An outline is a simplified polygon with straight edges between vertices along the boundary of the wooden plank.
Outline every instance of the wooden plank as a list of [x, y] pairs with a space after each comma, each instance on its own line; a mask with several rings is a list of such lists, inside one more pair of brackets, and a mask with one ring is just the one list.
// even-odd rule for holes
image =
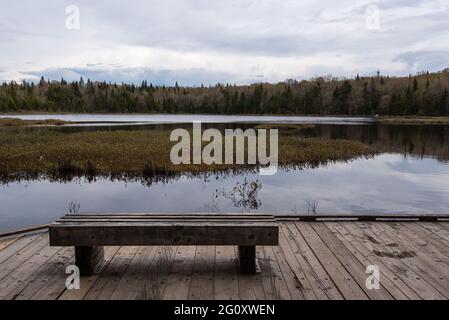
[[43, 224], [45, 225], [40, 225], [23, 228], [17, 229], [10, 231], [0, 233], [0, 240], [4, 239], [8, 239], [11, 237], [19, 237], [32, 234], [46, 232], [47, 227], [48, 229], [48, 224]]
[[80, 225], [90, 226], [95, 225], [103, 225], [107, 226], [118, 223], [134, 225], [158, 224], [175, 225], [196, 225], [201, 226], [209, 224], [235, 225], [239, 227], [243, 224], [252, 224], [273, 226], [277, 223], [270, 220], [253, 219], [192, 219], [188, 218], [182, 219], [132, 219], [125, 218], [121, 219], [90, 219], [63, 219], [57, 220], [50, 226], [55, 227], [67, 225], [73, 226]]
[[431, 284], [438, 284], [437, 289], [447, 297], [449, 294], [449, 258], [445, 252], [444, 254], [444, 247], [442, 252], [438, 252], [440, 244], [436, 241], [432, 240], [433, 235], [429, 233], [424, 236], [421, 234], [429, 232], [413, 223], [398, 224], [402, 232], [398, 233], [392, 231], [396, 231], [391, 224], [382, 226], [384, 230], [391, 232], [391, 240], [403, 241], [398, 248], [400, 250], [407, 251], [414, 252], [415, 256], [412, 260], [412, 265], [415, 265], [417, 269], [429, 276], [429, 278], [433, 279]]
[[[86, 277], [80, 277], [80, 290], [65, 290], [58, 298], [58, 300], [82, 300], [93, 285], [100, 276], [101, 273]], [[105, 247], [105, 262], [103, 268], [109, 263], [118, 251], [119, 247], [115, 246], [113, 247]]]
[[436, 230], [438, 223], [430, 223], [435, 225], [431, 229], [424, 227], [421, 222], [410, 225], [408, 229], [410, 232], [409, 237], [416, 239], [416, 244], [420, 247], [424, 247], [426, 250], [422, 253], [429, 255], [431, 260], [441, 267], [446, 275], [445, 278], [449, 280], [449, 275], [447, 274], [449, 267], [449, 241], [444, 239], [445, 234], [440, 230]]
[[166, 286], [168, 277], [173, 266], [174, 259], [178, 249], [178, 247], [174, 246], [160, 246], [155, 248], [157, 248], [155, 256], [150, 270], [147, 274], [145, 281], [145, 285], [142, 291], [138, 297], [138, 299], [151, 300], [158, 300], [162, 299], [163, 294], [165, 286]]
[[417, 247], [421, 248], [420, 253], [425, 254], [430, 256], [430, 259], [440, 266], [444, 267], [445, 271], [449, 268], [449, 243], [446, 244], [446, 241], [432, 231], [425, 228], [420, 225], [420, 223], [410, 223], [403, 226], [407, 226], [407, 232], [405, 236], [413, 240]]
[[64, 217], [97, 217], [95, 216], [104, 217], [116, 217], [114, 216], [121, 217], [174, 217], [210, 217], [243, 217], [241, 218], [250, 217], [267, 217], [272, 218], [275, 216], [272, 214], [248, 213], [74, 213], [70, 214], [70, 213], [63, 216]]
[[390, 300], [393, 298], [385, 288], [382, 282], [380, 282], [380, 288], [375, 290], [369, 290], [366, 286], [367, 273], [365, 273], [367, 265], [363, 265], [332, 232], [325, 224], [319, 222], [310, 224], [315, 232], [326, 245], [341, 264], [351, 276], [358, 284], [359, 286], [370, 299], [375, 300]]
[[19, 250], [17, 251], [11, 256], [6, 260], [0, 264], [0, 281], [4, 278], [11, 272], [17, 268], [45, 246], [48, 244], [48, 236], [49, 235], [45, 234], [40, 235], [32, 241], [28, 243]]
[[59, 246], [70, 246], [75, 244], [78, 246], [93, 246], [126, 245], [136, 246], [143, 245], [260, 245], [277, 245], [278, 241], [278, 229], [277, 225], [267, 226], [243, 224], [238, 227], [231, 225], [217, 225], [193, 226], [185, 225], [175, 226], [155, 224], [136, 226], [131, 226], [128, 224], [115, 224], [108, 227], [103, 225], [93, 226], [66, 226], [50, 227], [50, 245]]
[[397, 230], [391, 227], [391, 223], [386, 225], [386, 224], [372, 226], [375, 231], [377, 230], [382, 236], [382, 240], [385, 242], [394, 243], [398, 244], [398, 247], [392, 247], [394, 252], [401, 254], [407, 253], [407, 257], [403, 258], [404, 262], [433, 287], [448, 299], [449, 297], [449, 280], [445, 279], [444, 275], [447, 275], [445, 268], [442, 268], [435, 263], [438, 261], [432, 261], [430, 256], [426, 254], [423, 247], [415, 246], [414, 239], [407, 236], [409, 230], [404, 226], [402, 224], [400, 228], [401, 232], [397, 232]]
[[449, 246], [449, 230], [445, 228], [443, 223], [434, 223], [420, 222], [419, 225], [420, 226], [430, 231], [439, 237], [443, 243], [447, 246]]
[[[46, 246], [37, 252], [29, 259], [11, 272], [4, 278], [0, 282], [0, 299], [10, 300], [11, 299], [15, 299], [19, 297], [25, 296], [24, 291], [27, 287], [32, 286], [36, 287], [44, 284], [46, 273], [53, 270], [54, 261], [57, 261], [61, 254], [62, 249], [53, 247]], [[31, 298], [31, 294], [27, 297]]]
[[151, 271], [151, 267], [154, 262], [155, 256], [157, 252], [157, 247], [153, 246], [147, 246], [143, 247], [139, 247], [136, 254], [120, 280], [111, 297], [114, 300], [135, 300], [141, 293], [147, 277]]
[[282, 232], [280, 234], [280, 246], [273, 247], [273, 252], [279, 265], [282, 276], [285, 281], [292, 300], [316, 299], [316, 296], [312, 289], [308, 280], [298, 263]]
[[180, 220], [197, 221], [250, 221], [273, 222], [277, 221], [273, 217], [267, 216], [126, 216], [113, 215], [109, 216], [65, 216], [55, 220], [59, 222], [78, 221], [102, 220], [111, 221], [120, 220], [141, 221], [139, 220], [148, 221], [176, 221]]
[[216, 246], [215, 273], [214, 295], [214, 299], [219, 300], [239, 300], [238, 279], [238, 263], [237, 258], [235, 252], [235, 248], [230, 246]]
[[198, 221], [190, 220], [168, 220], [162, 221], [142, 219], [141, 220], [133, 219], [135, 220], [127, 219], [118, 220], [112, 219], [109, 220], [105, 219], [98, 219], [98, 221], [94, 220], [62, 220], [53, 222], [49, 227], [53, 229], [62, 228], [68, 228], [81, 227], [85, 228], [92, 227], [128, 227], [146, 227], [150, 226], [165, 227], [170, 227], [177, 226], [181, 227], [185, 225], [187, 226], [206, 227], [204, 226], [225, 227], [235, 226], [237, 227], [252, 226], [269, 227], [273, 227], [277, 225], [277, 222], [265, 221], [261, 221], [256, 219], [252, 220], [243, 220], [239, 221], [235, 220], [218, 220], [214, 221], [208, 220], [202, 220]]
[[440, 252], [446, 257], [448, 256], [449, 244], [449, 231], [443, 228], [438, 226], [438, 224], [434, 223], [424, 223], [421, 222], [410, 225], [409, 228], [414, 233], [422, 239], [422, 241], [427, 240], [434, 246], [438, 248], [439, 252]]
[[440, 222], [439, 225], [444, 228], [447, 228], [445, 229], [449, 230], [449, 220], [444, 221], [446, 222]]
[[[68, 265], [74, 264], [73, 253], [73, 248], [62, 248], [52, 259], [46, 262], [43, 269], [36, 280], [30, 285], [25, 288], [17, 298], [19, 300], [56, 300], [64, 290], [66, 290], [65, 282], [68, 275], [64, 272]], [[53, 249], [48, 247], [46, 248]]]
[[197, 300], [210, 299], [214, 296], [214, 275], [215, 253], [216, 249], [215, 246], [197, 246], [196, 251], [194, 263], [193, 267], [192, 278], [190, 282], [189, 295], [189, 299], [193, 300]]
[[31, 243], [41, 235], [35, 234], [36, 235], [25, 236], [18, 239], [0, 251], [0, 265], [9, 258], [14, 255], [20, 250]]
[[5, 240], [2, 240], [0, 243], [0, 251], [1, 251], [7, 247], [11, 244], [18, 240], [21, 237], [12, 237], [14, 238], [9, 238]]
[[165, 287], [162, 295], [162, 299], [175, 300], [184, 300], [188, 299], [189, 290], [190, 284], [192, 277], [193, 263], [195, 258], [196, 246], [183, 246], [178, 248], [172, 267], [167, 279], [167, 283]]
[[114, 291], [120, 280], [123, 275], [137, 252], [138, 247], [133, 246], [131, 247], [121, 247], [113, 258], [106, 267], [104, 267], [99, 278], [95, 282], [89, 290], [84, 298], [88, 300], [106, 300], [110, 299]]
[[279, 293], [276, 286], [275, 279], [275, 275], [272, 269], [272, 266], [265, 253], [264, 247], [259, 248], [260, 252], [258, 262], [260, 266], [261, 272], [260, 276], [261, 278], [262, 285], [266, 299], [271, 300], [279, 300]]
[[421, 297], [424, 299], [434, 300], [435, 299], [444, 299], [444, 296], [442, 295], [423, 279], [406, 264], [398, 258], [391, 258], [385, 255], [381, 254], [387, 247], [383, 244], [383, 240], [380, 238], [369, 228], [370, 224], [360, 226], [356, 223], [340, 223], [349, 233], [353, 235], [385, 264], [393, 272], [401, 279]]
[[[317, 298], [317, 299], [322, 300], [326, 299], [339, 300], [343, 299], [343, 297], [330, 278], [328, 274], [304, 239], [296, 225], [292, 222], [288, 223], [281, 223], [281, 229], [291, 248], [294, 256], [299, 264], [300, 268], [304, 273], [298, 272], [291, 260], [289, 263], [297, 277], [297, 286], [309, 289], [305, 280], [307, 279]], [[282, 245], [283, 250], [288, 248], [288, 245]], [[289, 257], [287, 253], [285, 257]]]
[[262, 273], [262, 285], [263, 285], [265, 294], [267, 299], [284, 300], [291, 300], [291, 296], [284, 280], [279, 266], [276, 260], [276, 257], [271, 246], [266, 246], [261, 248], [263, 258], [258, 260], [261, 265]]
[[[54, 300], [59, 299], [66, 291], [70, 291], [65, 288], [65, 281], [67, 276], [64, 272], [59, 272], [52, 276], [52, 279], [33, 296], [32, 300]], [[73, 264], [75, 261], [71, 259], [63, 268], [63, 271], [68, 264]], [[90, 277], [81, 277], [81, 279], [86, 278], [91, 278]], [[80, 286], [84, 285], [80, 282]]]
[[312, 249], [314, 253], [325, 269], [345, 299], [352, 300], [366, 300], [368, 297], [351, 275], [338, 260], [324, 242], [319, 237], [310, 224], [304, 223], [296, 226], [303, 236], [305, 240]]
[[379, 259], [352, 235], [337, 222], [326, 222], [326, 225], [334, 234], [354, 255], [364, 266], [375, 265], [379, 267], [380, 275], [382, 284], [394, 298], [398, 300], [413, 299], [420, 299], [420, 297], [409, 287]]
[[424, 221], [438, 221], [445, 220], [449, 219], [449, 214], [428, 214], [424, 215], [410, 214], [388, 213], [389, 214], [369, 213], [360, 214], [354, 213], [349, 214], [331, 214], [309, 215], [276, 215], [276, 219], [288, 220], [295, 221], [306, 221], [310, 222], [321, 221], [376, 221], [388, 220], [403, 221], [407, 220]]

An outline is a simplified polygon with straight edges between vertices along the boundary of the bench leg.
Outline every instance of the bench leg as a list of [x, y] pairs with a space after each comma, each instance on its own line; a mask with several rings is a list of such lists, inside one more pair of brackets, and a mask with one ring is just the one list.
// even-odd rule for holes
[[245, 274], [255, 274], [256, 272], [256, 250], [255, 246], [238, 246], [239, 264], [240, 269], [240, 273]]
[[100, 246], [101, 247], [87, 247], [84, 246], [80, 247], [75, 247], [75, 263], [78, 267], [80, 271], [80, 276], [87, 276], [92, 275], [97, 272], [98, 272], [100, 268], [104, 261], [104, 247]]

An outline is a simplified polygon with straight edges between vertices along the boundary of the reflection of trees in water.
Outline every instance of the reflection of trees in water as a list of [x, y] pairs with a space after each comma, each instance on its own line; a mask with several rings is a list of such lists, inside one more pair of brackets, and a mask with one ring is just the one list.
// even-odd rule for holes
[[[223, 180], [230, 177], [240, 176], [244, 174], [259, 173], [259, 167], [256, 165], [243, 165], [236, 167], [211, 171], [179, 172], [156, 170], [132, 173], [123, 173], [105, 174], [101, 173], [91, 174], [85, 174], [78, 172], [60, 172], [44, 173], [22, 172], [10, 174], [0, 170], [0, 184], [6, 184], [25, 181], [39, 181], [43, 180], [51, 182], [67, 183], [76, 182], [93, 183], [100, 179], [115, 182], [139, 182], [146, 186], [151, 187], [153, 184], [164, 183], [162, 184], [175, 182], [180, 179], [203, 179], [204, 183], [208, 183], [210, 179]], [[336, 160], [332, 159], [302, 162], [286, 162], [278, 164], [278, 169], [286, 171], [292, 171], [322, 167], [338, 163], [346, 163], [350, 161], [362, 158], [370, 158], [374, 155], [368, 155], [366, 156], [359, 156]]]
[[406, 125], [384, 124], [377, 123], [372, 125], [317, 125], [313, 128], [299, 132], [299, 136], [304, 137], [318, 137], [334, 139], [345, 139], [358, 141], [367, 144], [375, 146], [380, 152], [393, 152], [422, 157], [429, 156], [443, 162], [449, 161], [449, 125]]
[[262, 204], [261, 200], [258, 197], [258, 193], [262, 187], [262, 183], [257, 179], [253, 181], [248, 181], [245, 177], [243, 182], [237, 182], [230, 190], [222, 189], [216, 189], [212, 196], [211, 200], [204, 206], [211, 212], [220, 212], [221, 210], [220, 200], [230, 200], [232, 207], [240, 209], [243, 211], [254, 210], [258, 210]]
[[291, 210], [292, 214], [297, 215], [301, 215], [305, 213], [306, 211], [307, 215], [318, 215], [318, 210], [319, 200], [312, 199], [310, 200], [306, 200], [305, 203], [305, 207], [297, 208], [299, 207], [295, 204]]
[[307, 214], [312, 215], [317, 215], [318, 205], [318, 200], [308, 200], [306, 201], [307, 209]]
[[215, 194], [215, 198], [221, 196], [232, 201], [233, 206], [240, 209], [251, 210], [255, 210], [259, 209], [262, 203], [258, 197], [258, 193], [262, 187], [262, 183], [257, 179], [248, 183], [246, 177], [242, 183], [238, 182], [236, 184], [231, 190], [227, 191], [224, 189], [220, 190], [216, 190]]

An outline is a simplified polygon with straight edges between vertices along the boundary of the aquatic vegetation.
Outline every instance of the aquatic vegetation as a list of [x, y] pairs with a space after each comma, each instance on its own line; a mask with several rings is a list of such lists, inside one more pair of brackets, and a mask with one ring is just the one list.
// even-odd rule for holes
[[56, 119], [34, 120], [26, 120], [15, 118], [0, 118], [0, 127], [11, 127], [32, 126], [59, 126], [69, 124], [73, 122], [61, 120]]
[[[116, 179], [144, 178], [152, 181], [153, 178], [162, 179], [182, 174], [196, 174], [228, 171], [233, 172], [256, 168], [258, 165], [192, 164], [174, 165], [170, 160], [170, 149], [176, 143], [169, 140], [170, 130], [149, 130], [83, 131], [79, 132], [45, 129], [5, 128], [0, 131], [0, 177], [3, 182], [20, 179], [35, 179], [41, 177], [61, 180], [84, 176], [91, 180], [98, 176]], [[356, 141], [315, 138], [304, 138], [282, 133], [279, 137], [279, 168], [312, 167], [329, 161], [346, 160], [361, 156], [371, 156], [377, 152], [374, 148]]]
[[250, 182], [245, 178], [242, 183], [238, 182], [236, 184], [231, 190], [227, 191], [224, 189], [220, 191], [218, 189], [216, 192], [215, 197], [221, 196], [230, 200], [235, 208], [238, 208], [246, 210], [255, 210], [259, 209], [262, 204], [261, 200], [258, 197], [258, 193], [262, 188], [262, 184], [259, 180], [255, 180]]

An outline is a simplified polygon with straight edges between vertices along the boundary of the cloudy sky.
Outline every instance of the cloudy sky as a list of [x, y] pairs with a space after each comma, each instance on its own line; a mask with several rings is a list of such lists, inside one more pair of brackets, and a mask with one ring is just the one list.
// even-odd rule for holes
[[380, 70], [382, 74], [403, 75], [425, 70], [436, 71], [449, 67], [449, 0], [388, 0], [384, 1], [342, 0], [229, 0], [225, 1], [205, 0], [106, 0], [102, 1], [28, 0], [0, 0], [0, 80], [39, 79], [41, 75], [51, 79], [77, 79], [81, 76], [95, 80], [139, 83], [144, 79], [155, 84], [172, 84], [176, 81], [183, 85], [213, 84], [217, 82], [228, 83], [277, 82], [290, 78], [305, 79], [319, 75], [352, 76], [356, 74], [368, 75]]

